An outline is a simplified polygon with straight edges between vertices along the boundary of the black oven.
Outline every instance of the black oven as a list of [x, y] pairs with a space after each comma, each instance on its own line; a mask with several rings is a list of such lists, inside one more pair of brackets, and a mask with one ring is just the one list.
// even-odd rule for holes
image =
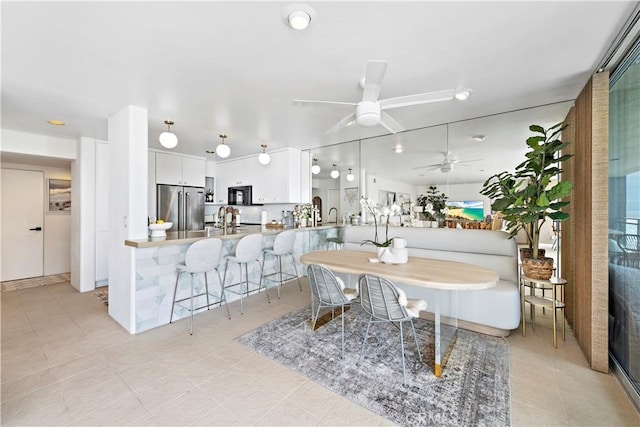
[[228, 187], [228, 205], [252, 205], [252, 186], [238, 186], [234, 187]]

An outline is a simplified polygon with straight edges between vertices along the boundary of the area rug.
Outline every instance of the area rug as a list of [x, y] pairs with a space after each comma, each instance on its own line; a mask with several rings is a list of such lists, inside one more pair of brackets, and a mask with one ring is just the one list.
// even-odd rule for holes
[[433, 375], [434, 335], [434, 323], [420, 318], [414, 321], [424, 363], [418, 361], [410, 325], [405, 330], [405, 353], [407, 357], [407, 387], [402, 386], [402, 374], [399, 329], [388, 323], [373, 324], [370, 329], [367, 349], [360, 366], [356, 365], [369, 316], [356, 304], [345, 315], [345, 360], [341, 359], [340, 317], [313, 332], [310, 327], [310, 307], [296, 310], [237, 339], [241, 343], [326, 387], [398, 425], [405, 426], [505, 426], [510, 424], [509, 350], [506, 340], [461, 329], [457, 331], [456, 340], [441, 377], [437, 378]]
[[23, 289], [41, 286], [61, 283], [70, 281], [70, 273], [64, 273], [53, 275], [45, 276], [23, 279], [1, 282], [3, 292], [21, 289]]

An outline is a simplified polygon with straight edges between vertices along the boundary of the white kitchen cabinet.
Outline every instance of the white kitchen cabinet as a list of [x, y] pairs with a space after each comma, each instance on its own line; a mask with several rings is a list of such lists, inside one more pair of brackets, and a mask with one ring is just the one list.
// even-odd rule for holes
[[227, 190], [230, 184], [229, 181], [229, 171], [232, 170], [235, 162], [225, 162], [223, 163], [217, 163], [215, 166], [215, 175], [214, 182], [215, 186], [214, 195], [214, 199], [216, 204], [227, 204], [228, 196]]
[[184, 185], [200, 187], [205, 187], [206, 160], [203, 158], [189, 157], [175, 154], [155, 152], [156, 162], [156, 184]]
[[268, 165], [260, 165], [254, 157], [255, 164], [253, 167], [254, 174], [253, 181], [253, 193], [254, 203], [301, 203], [300, 185], [301, 179], [301, 156], [299, 150], [291, 149], [286, 149], [271, 153], [270, 152], [271, 160]]

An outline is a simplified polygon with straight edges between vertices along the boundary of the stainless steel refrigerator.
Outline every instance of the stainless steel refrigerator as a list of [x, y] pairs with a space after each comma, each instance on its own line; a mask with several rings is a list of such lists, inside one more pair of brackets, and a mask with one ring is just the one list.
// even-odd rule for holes
[[205, 189], [198, 187], [188, 187], [169, 185], [157, 185], [157, 218], [162, 219], [173, 224], [169, 231], [187, 230], [204, 230], [204, 222]]

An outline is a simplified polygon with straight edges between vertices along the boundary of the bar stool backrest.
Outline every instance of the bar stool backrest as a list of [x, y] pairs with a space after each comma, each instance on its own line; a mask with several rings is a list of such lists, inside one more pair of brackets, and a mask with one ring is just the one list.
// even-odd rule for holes
[[211, 238], [209, 239], [205, 239], [194, 242], [187, 250], [185, 254], [185, 261], [186, 271], [193, 273], [200, 273], [210, 271], [218, 267], [221, 253], [222, 244], [222, 240], [217, 238]]
[[256, 261], [261, 256], [262, 250], [262, 234], [251, 234], [243, 237], [237, 243], [235, 250], [235, 256], [238, 261], [242, 263], [247, 263]]
[[273, 250], [274, 254], [278, 255], [282, 255], [290, 253], [293, 251], [294, 243], [296, 234], [296, 230], [286, 230], [276, 235], [273, 245]]
[[382, 320], [394, 321], [409, 320], [410, 317], [405, 308], [399, 301], [400, 295], [395, 285], [387, 279], [377, 276], [364, 274], [359, 277], [359, 284], [361, 304], [364, 310], [370, 314], [375, 318]]

